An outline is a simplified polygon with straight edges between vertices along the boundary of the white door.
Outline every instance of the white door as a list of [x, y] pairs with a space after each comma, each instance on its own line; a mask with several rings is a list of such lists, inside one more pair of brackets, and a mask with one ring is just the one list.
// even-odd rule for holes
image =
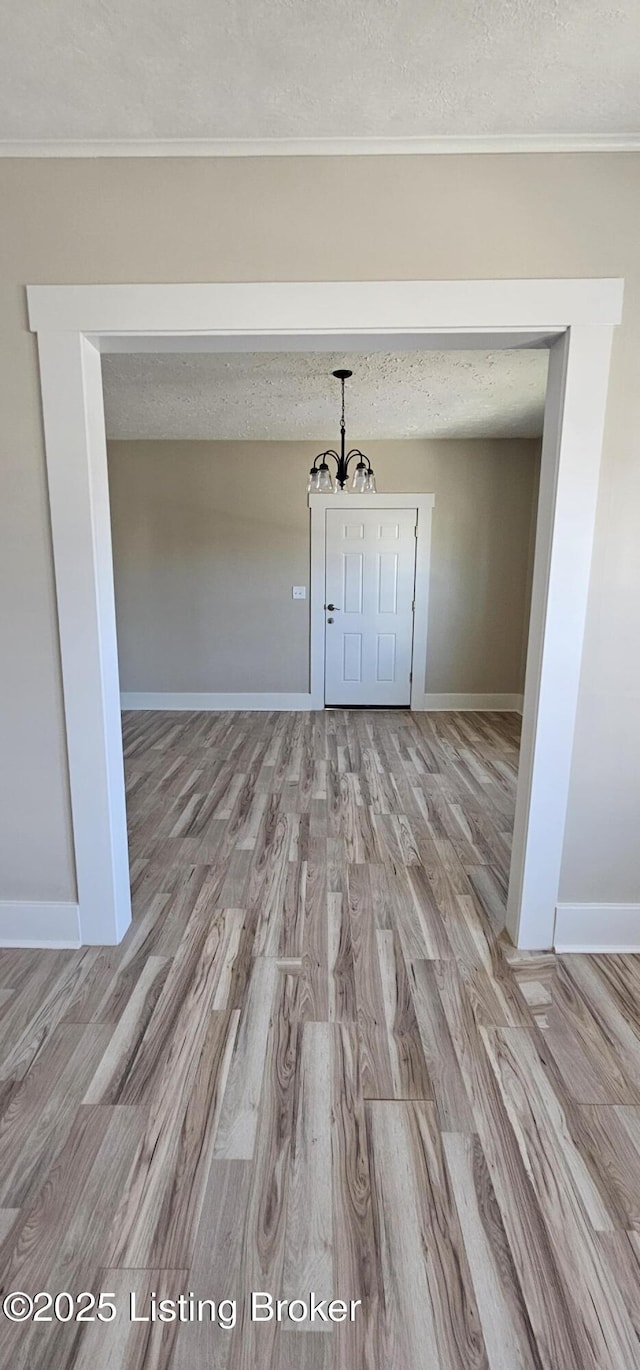
[[417, 511], [409, 509], [353, 509], [327, 510], [325, 596], [325, 701], [327, 705], [372, 706], [409, 706], [411, 683]]

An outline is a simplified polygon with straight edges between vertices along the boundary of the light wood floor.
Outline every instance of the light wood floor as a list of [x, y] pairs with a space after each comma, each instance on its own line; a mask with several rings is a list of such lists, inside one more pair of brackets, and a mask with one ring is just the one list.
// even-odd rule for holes
[[[640, 1364], [640, 965], [638, 957], [518, 956], [501, 935], [517, 766], [518, 722], [515, 716], [334, 711], [317, 714], [128, 715], [124, 722], [135, 921], [121, 947], [70, 952], [0, 952], [0, 1260], [2, 1291], [111, 1291], [121, 1307], [117, 1324], [11, 1324], [0, 1316], [0, 1366], [38, 1370], [451, 1370], [623, 1370]], [[234, 1332], [202, 1324], [129, 1323], [129, 1290], [143, 1302], [151, 1289], [163, 1297], [244, 1298], [251, 1290], [363, 1300], [354, 1323], [324, 1329], [240, 1322]]]

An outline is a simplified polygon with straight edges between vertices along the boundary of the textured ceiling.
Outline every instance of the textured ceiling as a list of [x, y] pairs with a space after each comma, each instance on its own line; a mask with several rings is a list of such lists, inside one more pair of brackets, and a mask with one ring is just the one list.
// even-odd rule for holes
[[335, 445], [338, 439], [340, 386], [330, 373], [340, 366], [349, 366], [355, 374], [347, 384], [347, 435], [353, 443], [379, 438], [535, 437], [541, 433], [548, 355], [545, 350], [479, 352], [419, 352], [358, 354], [296, 353], [184, 354], [105, 356], [103, 362], [107, 431], [110, 438], [149, 439], [317, 440]]
[[380, 0], [162, 0], [18, 0], [3, 5], [3, 42], [0, 57], [0, 138], [7, 140], [380, 138], [479, 135], [613, 135], [640, 131], [640, 4], [635, 0]]

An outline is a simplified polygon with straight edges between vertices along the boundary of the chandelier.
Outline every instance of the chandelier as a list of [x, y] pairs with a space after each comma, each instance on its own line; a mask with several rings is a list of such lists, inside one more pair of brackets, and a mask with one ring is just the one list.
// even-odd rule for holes
[[[317, 455], [309, 474], [308, 492], [328, 494], [343, 490], [347, 486], [349, 465], [353, 460], [357, 459], [353, 472], [350, 488], [353, 493], [376, 493], [376, 486], [374, 472], [368, 457], [355, 447], [346, 454], [345, 399], [345, 381], [353, 375], [352, 370], [340, 369], [332, 373], [341, 383], [342, 402], [340, 428], [341, 440], [339, 453], [331, 448]], [[335, 479], [328, 464], [327, 458], [332, 458], [336, 464]]]

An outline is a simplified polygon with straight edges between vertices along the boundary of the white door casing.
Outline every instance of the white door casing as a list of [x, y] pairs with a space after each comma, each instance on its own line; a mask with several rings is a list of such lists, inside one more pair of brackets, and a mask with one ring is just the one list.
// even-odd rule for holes
[[325, 587], [325, 703], [352, 707], [383, 706], [410, 706], [417, 523], [417, 509], [344, 509], [327, 509]]

